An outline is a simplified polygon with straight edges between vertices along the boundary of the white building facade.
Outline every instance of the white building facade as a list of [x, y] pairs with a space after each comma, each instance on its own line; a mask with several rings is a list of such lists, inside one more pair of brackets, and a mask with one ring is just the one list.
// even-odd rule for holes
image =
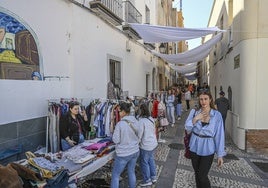
[[219, 91], [222, 90], [225, 92], [225, 96], [229, 99], [231, 107], [226, 120], [227, 131], [239, 148], [251, 152], [259, 151], [268, 153], [268, 143], [267, 139], [268, 133], [268, 128], [266, 116], [268, 101], [268, 90], [265, 86], [267, 81], [266, 77], [268, 72], [268, 66], [267, 62], [268, 55], [266, 51], [268, 47], [268, 22], [266, 18], [268, 14], [265, 7], [268, 7], [268, 0], [214, 0], [214, 2], [208, 25], [208, 27], [213, 26], [217, 26], [222, 29], [226, 30], [221, 42], [216, 45], [209, 55], [209, 67], [208, 71], [210, 90], [215, 98], [219, 97]]
[[[41, 1], [37, 0], [1, 0], [0, 5], [1, 21], [0, 26], [1, 32], [0, 39], [1, 43], [0, 60], [1, 75], [0, 84], [1, 92], [0, 125], [0, 148], [8, 147], [22, 142], [26, 150], [32, 150], [45, 143], [46, 125], [46, 118], [48, 111], [48, 100], [64, 98], [76, 98], [86, 100], [107, 97], [107, 83], [113, 79], [119, 87], [130, 95], [139, 96], [145, 96], [148, 90], [157, 90], [159, 86], [156, 78], [158, 58], [152, 55], [148, 46], [144, 45], [129, 27], [122, 28], [131, 18], [126, 16], [129, 9], [135, 7], [136, 22], [156, 24], [156, 12], [157, 4], [153, 1], [148, 0], [140, 1], [127, 1], [117, 0], [113, 1], [63, 0], [58, 1], [52, 0]], [[42, 80], [38, 81], [30, 79], [32, 71], [40, 73]], [[107, 14], [107, 9], [106, 5], [115, 9]], [[28, 45], [31, 50], [27, 50], [28, 55], [26, 58], [24, 51]], [[16, 23], [9, 27], [12, 20]], [[3, 38], [8, 35], [11, 40]]]

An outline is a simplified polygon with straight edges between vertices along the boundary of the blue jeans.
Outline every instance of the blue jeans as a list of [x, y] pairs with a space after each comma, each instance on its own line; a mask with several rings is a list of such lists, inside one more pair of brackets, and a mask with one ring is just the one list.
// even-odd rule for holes
[[182, 104], [180, 103], [179, 102], [176, 106], [176, 113], [177, 117], [180, 117], [181, 116]]
[[154, 150], [150, 151], [145, 150], [141, 149], [140, 150], [140, 154], [141, 152], [140, 158], [140, 162], [142, 173], [143, 178], [143, 182], [145, 183], [149, 182], [153, 180], [156, 180], [156, 168], [154, 156]]
[[[61, 139], [61, 145], [62, 149], [61, 147], [62, 151], [65, 151], [71, 148], [72, 147], [65, 139]], [[79, 143], [85, 142], [83, 141], [85, 140], [83, 134], [80, 134], [79, 139]]]
[[136, 162], [139, 156], [139, 152], [138, 152], [131, 155], [123, 157], [120, 157], [116, 155], [115, 158], [114, 165], [112, 171], [111, 188], [119, 188], [119, 179], [121, 174], [127, 165], [128, 176], [128, 180], [129, 186], [131, 188], [135, 188], [136, 186], [136, 179], [135, 170]]
[[169, 122], [169, 123], [174, 124], [175, 124], [175, 110], [174, 106], [167, 106], [167, 118]]

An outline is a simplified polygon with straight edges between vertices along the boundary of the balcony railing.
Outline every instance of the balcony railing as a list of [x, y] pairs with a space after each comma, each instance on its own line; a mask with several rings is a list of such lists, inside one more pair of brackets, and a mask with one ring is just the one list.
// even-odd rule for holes
[[123, 2], [124, 4], [124, 18], [125, 22], [130, 23], [141, 23], [142, 21], [142, 15], [129, 0], [127, 0]]
[[116, 25], [120, 25], [122, 23], [123, 19], [123, 7], [122, 0], [92, 0], [90, 3], [90, 8], [95, 12], [101, 13], [100, 15], [105, 19]]
[[123, 18], [122, 4], [122, 0], [100, 0], [103, 5], [104, 5], [116, 15], [120, 18]]

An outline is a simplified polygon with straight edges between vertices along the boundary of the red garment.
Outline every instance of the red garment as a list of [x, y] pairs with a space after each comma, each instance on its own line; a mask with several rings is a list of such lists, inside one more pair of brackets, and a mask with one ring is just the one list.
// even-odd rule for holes
[[159, 101], [158, 100], [154, 100], [153, 103], [152, 112], [151, 113], [153, 114], [151, 114], [153, 118], [157, 118], [158, 112], [158, 107]]
[[115, 116], [115, 124], [117, 124], [120, 120], [120, 116], [119, 111], [120, 113], [119, 108], [120, 108], [119, 105], [115, 108], [114, 112]]

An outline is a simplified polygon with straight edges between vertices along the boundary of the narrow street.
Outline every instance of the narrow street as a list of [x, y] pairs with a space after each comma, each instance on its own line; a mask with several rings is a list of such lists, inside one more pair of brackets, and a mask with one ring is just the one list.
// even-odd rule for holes
[[[157, 183], [146, 187], [149, 188], [192, 188], [196, 187], [194, 178], [194, 174], [190, 160], [184, 157], [184, 146], [183, 142], [184, 130], [184, 123], [188, 115], [189, 111], [183, 111], [181, 120], [176, 120], [176, 123], [174, 127], [169, 127], [166, 131], [161, 134], [161, 138], [156, 151], [157, 177], [158, 175]], [[226, 135], [226, 146], [227, 156], [224, 157], [224, 164], [222, 168], [218, 168], [216, 158], [214, 160], [209, 175], [210, 180], [213, 188], [268, 188], [268, 156], [247, 153], [237, 148], [232, 142], [230, 138]], [[101, 187], [109, 187], [109, 185], [112, 167], [112, 163], [110, 163], [86, 178], [83, 184], [77, 187], [83, 188], [94, 187], [98, 184]], [[127, 174], [126, 171], [121, 175], [120, 188], [126, 188], [128, 184]], [[140, 188], [139, 184], [141, 183], [142, 179], [140, 168], [137, 162], [136, 172], [137, 180], [137, 188]], [[185, 109], [185, 101], [183, 101], [183, 109]], [[191, 107], [194, 106], [194, 101], [191, 102]]]

